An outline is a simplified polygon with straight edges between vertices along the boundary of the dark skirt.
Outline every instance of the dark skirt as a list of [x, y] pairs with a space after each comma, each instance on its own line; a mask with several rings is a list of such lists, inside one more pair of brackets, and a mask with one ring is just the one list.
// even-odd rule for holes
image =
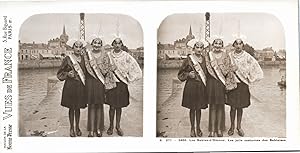
[[227, 93], [227, 100], [226, 104], [236, 108], [245, 108], [249, 106], [250, 104], [250, 93], [248, 85], [243, 82], [237, 84], [237, 88], [232, 90]]
[[207, 100], [208, 104], [225, 104], [225, 87], [223, 83], [219, 80], [217, 80], [214, 78], [210, 76], [207, 79]]
[[62, 93], [61, 105], [65, 107], [75, 109], [84, 108], [87, 106], [85, 100], [85, 88], [81, 81], [73, 79], [67, 79], [64, 84], [64, 85]]
[[117, 82], [116, 85], [116, 87], [107, 91], [106, 96], [107, 99], [106, 99], [105, 103], [113, 107], [118, 108], [127, 107], [129, 104], [129, 96], [128, 85], [122, 82]]
[[205, 109], [208, 107], [207, 103], [205, 86], [204, 85], [201, 81], [197, 81], [193, 79], [190, 79], [189, 81], [188, 79], [185, 85], [183, 93], [182, 106], [191, 109]]
[[87, 74], [86, 77], [86, 93], [87, 99], [86, 103], [89, 104], [96, 104], [96, 105], [100, 104], [104, 104], [105, 96], [105, 89], [103, 83], [98, 80], [91, 76], [92, 75]]

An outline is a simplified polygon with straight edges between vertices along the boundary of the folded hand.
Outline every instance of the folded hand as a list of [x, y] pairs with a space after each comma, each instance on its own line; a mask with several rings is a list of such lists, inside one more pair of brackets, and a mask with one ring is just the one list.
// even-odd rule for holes
[[196, 76], [195, 71], [191, 71], [190, 73], [189, 71], [189, 77], [191, 78], [195, 78]]
[[68, 76], [72, 78], [75, 77], [75, 72], [72, 70], [68, 72]]

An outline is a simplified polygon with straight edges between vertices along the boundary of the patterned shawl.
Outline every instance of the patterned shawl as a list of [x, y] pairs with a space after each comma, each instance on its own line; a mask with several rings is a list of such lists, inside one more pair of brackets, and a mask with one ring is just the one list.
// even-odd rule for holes
[[242, 53], [236, 54], [235, 52], [231, 52], [229, 55], [231, 59], [232, 63], [233, 63], [238, 67], [238, 71], [237, 69], [236, 73], [241, 80], [245, 83], [247, 84], [252, 83], [263, 78], [263, 72], [260, 66], [256, 60], [248, 53], [245, 51], [240, 52]]
[[[104, 84], [106, 89], [111, 89], [116, 87], [116, 80], [115, 80], [113, 75], [112, 67], [111, 63], [107, 54], [103, 49], [100, 54], [101, 54], [98, 58], [94, 58], [97, 65], [97, 67], [100, 71], [104, 77]], [[91, 65], [94, 63], [89, 63], [88, 57], [87, 53], [83, 55], [85, 59], [87, 72], [93, 76], [95, 78], [97, 78], [95, 74]]]
[[235, 78], [234, 76], [233, 69], [233, 65], [230, 60], [230, 58], [226, 52], [224, 51], [222, 56], [223, 56], [221, 64], [217, 64], [217, 63], [216, 59], [211, 59], [209, 56], [209, 52], [207, 52], [205, 56], [206, 60], [206, 66], [209, 74], [217, 80], [220, 80], [213, 67], [215, 67], [215, 66], [220, 70], [222, 74], [225, 78], [225, 86], [226, 90], [231, 90], [236, 88], [237, 87], [237, 83]]
[[128, 81], [129, 83], [139, 79], [142, 78], [142, 72], [137, 62], [131, 55], [124, 51], [122, 51], [119, 53], [115, 53], [112, 51], [111, 50], [110, 54], [113, 59], [118, 71], [120, 72], [121, 76], [122, 77]]

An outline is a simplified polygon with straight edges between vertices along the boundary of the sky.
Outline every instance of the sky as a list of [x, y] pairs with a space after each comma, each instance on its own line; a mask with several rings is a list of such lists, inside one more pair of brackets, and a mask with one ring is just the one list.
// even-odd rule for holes
[[[255, 48], [253, 49], [262, 49], [267, 47], [271, 47], [276, 50], [285, 48], [285, 41], [284, 30], [279, 20], [274, 16], [270, 14], [262, 13], [210, 13], [210, 27], [211, 31], [210, 33], [211, 37], [218, 35], [222, 36], [225, 44], [233, 43], [234, 39], [233, 35], [239, 33], [245, 36], [244, 42], [249, 44]], [[173, 44], [174, 40], [184, 38], [188, 34], [190, 25], [191, 25], [193, 33], [197, 39], [204, 39], [205, 25], [205, 13], [199, 13], [197, 14], [174, 14], [167, 17], [163, 20], [158, 30], [158, 42], [165, 43], [169, 43]]]
[[[96, 35], [100, 36], [103, 40], [105, 44], [110, 44], [117, 35], [117, 31], [119, 31], [119, 35], [123, 41], [124, 44], [129, 48], [135, 48], [143, 46], [143, 32], [139, 22], [132, 18], [128, 16], [119, 14], [85, 14], [85, 27], [86, 37], [85, 35], [87, 41], [92, 38], [92, 35]], [[80, 19], [79, 14], [39, 14], [30, 17], [23, 23], [20, 29], [19, 38], [22, 43], [32, 43], [33, 41], [36, 43], [47, 43], [49, 39], [57, 38], [62, 34], [63, 30], [63, 26], [65, 25], [66, 33], [69, 37], [69, 39], [79, 39]]]

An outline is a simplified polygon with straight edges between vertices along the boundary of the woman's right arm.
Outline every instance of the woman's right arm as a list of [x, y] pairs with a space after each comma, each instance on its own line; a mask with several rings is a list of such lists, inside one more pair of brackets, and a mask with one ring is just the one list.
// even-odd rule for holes
[[68, 74], [70, 70], [68, 70], [68, 63], [69, 57], [65, 57], [60, 67], [59, 68], [58, 72], [57, 73], [57, 78], [61, 81], [63, 81], [67, 79], [68, 75]]
[[187, 80], [189, 75], [189, 72], [187, 71], [188, 61], [189, 60], [185, 59], [182, 64], [179, 70], [178, 75], [179, 76], [177, 76], [180, 81], [182, 81], [182, 82]]

